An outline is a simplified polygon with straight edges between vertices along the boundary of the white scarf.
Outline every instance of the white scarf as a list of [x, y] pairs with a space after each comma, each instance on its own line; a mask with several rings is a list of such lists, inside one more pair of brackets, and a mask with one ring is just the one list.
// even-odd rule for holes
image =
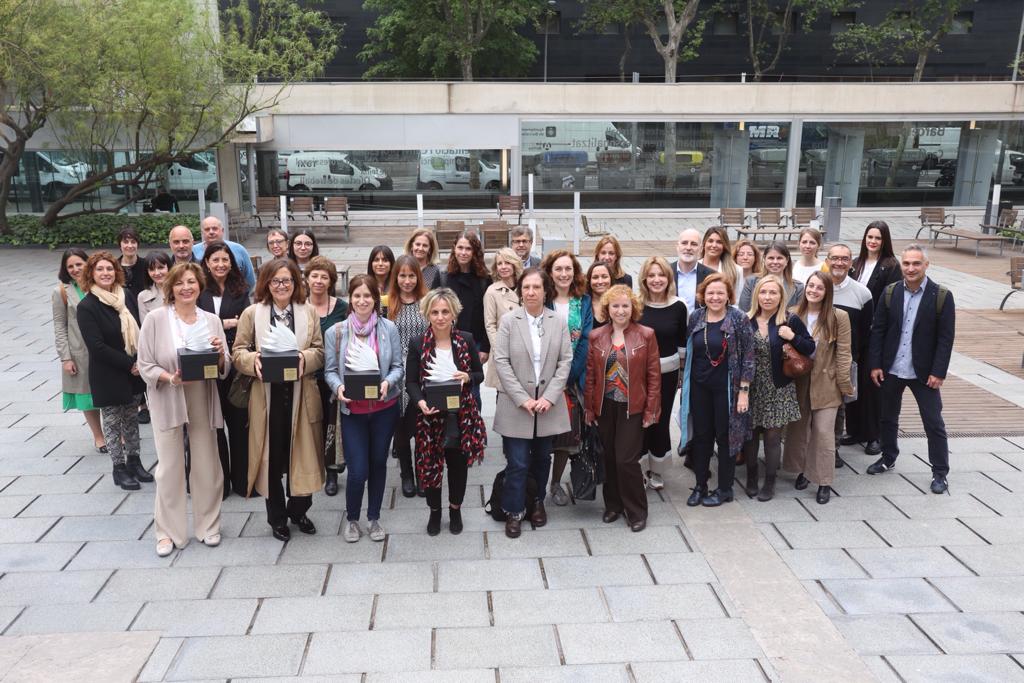
[[102, 303], [114, 309], [119, 315], [121, 326], [121, 331], [127, 355], [132, 355], [136, 354], [139, 328], [137, 323], [125, 304], [125, 290], [120, 286], [115, 284], [113, 291], [108, 291], [94, 284], [90, 290]]

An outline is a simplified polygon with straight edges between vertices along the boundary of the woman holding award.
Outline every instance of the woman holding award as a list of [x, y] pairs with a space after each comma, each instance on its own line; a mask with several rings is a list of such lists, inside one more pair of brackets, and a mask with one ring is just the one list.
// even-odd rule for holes
[[404, 374], [399, 333], [396, 324], [381, 315], [381, 297], [373, 275], [357, 275], [349, 281], [349, 317], [329, 330], [326, 337], [326, 382], [338, 397], [347, 467], [346, 500], [346, 523], [342, 532], [346, 542], [357, 542], [363, 533], [359, 525], [364, 489], [368, 493], [367, 513], [369, 538], [374, 541], [383, 541], [386, 534], [379, 521], [384, 494], [388, 453], [399, 415], [399, 393]]
[[448, 470], [450, 530], [453, 535], [463, 531], [461, 508], [465, 493], [469, 466], [483, 459], [486, 431], [471, 387], [483, 381], [484, 375], [477, 348], [471, 334], [453, 328], [461, 308], [457, 295], [449, 287], [429, 291], [421, 301], [421, 309], [430, 326], [422, 336], [411, 340], [406, 365], [406, 387], [411, 404], [418, 407], [416, 430], [416, 463], [418, 478], [425, 492], [430, 513], [427, 529], [429, 536], [440, 534], [441, 514], [441, 488], [444, 467]]
[[[268, 520], [275, 538], [282, 541], [290, 540], [289, 520], [305, 534], [316, 534], [316, 527], [306, 514], [312, 503], [312, 494], [324, 486], [324, 467], [321, 424], [322, 410], [314, 374], [324, 364], [323, 342], [316, 308], [306, 302], [301, 272], [292, 260], [274, 258], [260, 269], [254, 296], [256, 303], [246, 308], [239, 319], [233, 350], [234, 367], [240, 373], [257, 378], [250, 390], [248, 403], [249, 435], [248, 496], [254, 488], [265, 497]], [[287, 472], [287, 487], [282, 485], [282, 477]]]

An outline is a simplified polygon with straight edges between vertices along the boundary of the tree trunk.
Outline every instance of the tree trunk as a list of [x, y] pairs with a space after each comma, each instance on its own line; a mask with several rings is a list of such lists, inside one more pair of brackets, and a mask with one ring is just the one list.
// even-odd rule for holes
[[917, 62], [914, 71], [913, 82], [920, 82], [923, 77], [924, 68], [929, 55], [930, 49], [922, 49], [918, 54]]
[[629, 34], [629, 25], [626, 25], [624, 31], [625, 44], [624, 49], [619, 61], [620, 82], [626, 82], [625, 73], [626, 64], [631, 51], [631, 40]]
[[472, 57], [471, 53], [460, 57], [460, 60], [463, 80], [469, 82], [473, 81]]
[[9, 234], [9, 226], [6, 212], [11, 186], [11, 180], [16, 173], [20, 159], [23, 153], [26, 141], [19, 136], [15, 135], [14, 139], [6, 148], [3, 160], [0, 164], [0, 234]]

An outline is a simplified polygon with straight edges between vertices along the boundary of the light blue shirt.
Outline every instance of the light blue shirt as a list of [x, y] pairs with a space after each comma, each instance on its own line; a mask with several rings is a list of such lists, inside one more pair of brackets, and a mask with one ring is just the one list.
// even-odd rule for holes
[[[255, 291], [256, 278], [250, 256], [244, 246], [239, 243], [232, 241], [225, 241], [228, 247], [231, 251], [240, 270], [251, 292]], [[205, 244], [201, 242], [193, 245], [193, 256], [198, 261], [202, 260], [205, 250]]]
[[689, 312], [695, 311], [695, 300], [697, 284], [697, 268], [695, 264], [693, 269], [688, 272], [684, 272], [679, 266], [677, 261], [677, 267], [676, 286], [678, 298], [685, 302]]
[[926, 276], [917, 291], [912, 292], [904, 285], [902, 326], [899, 343], [894, 361], [889, 372], [903, 379], [917, 379], [913, 365], [912, 348], [913, 330], [918, 312], [928, 281]]

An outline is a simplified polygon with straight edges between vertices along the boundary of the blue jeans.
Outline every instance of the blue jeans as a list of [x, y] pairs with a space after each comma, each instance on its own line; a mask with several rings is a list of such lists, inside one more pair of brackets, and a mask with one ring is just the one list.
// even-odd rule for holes
[[538, 500], [543, 502], [547, 488], [554, 437], [536, 437], [532, 439], [509, 437], [503, 437], [503, 446], [506, 458], [505, 481], [501, 505], [506, 512], [521, 516], [525, 511], [526, 482], [529, 474], [535, 479], [538, 489]]
[[354, 522], [360, 519], [364, 487], [368, 489], [367, 520], [379, 520], [385, 487], [388, 453], [399, 415], [399, 405], [396, 403], [388, 408], [367, 414], [348, 414], [341, 417], [341, 426], [347, 467], [346, 500], [347, 519]]

